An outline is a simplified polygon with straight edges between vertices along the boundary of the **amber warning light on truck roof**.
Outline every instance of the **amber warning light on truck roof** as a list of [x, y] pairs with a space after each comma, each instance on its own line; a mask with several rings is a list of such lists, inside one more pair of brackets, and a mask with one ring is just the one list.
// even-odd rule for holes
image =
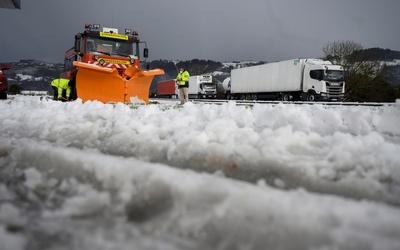
[[134, 31], [131, 29], [125, 29], [125, 34], [128, 35], [132, 34], [134, 36], [138, 36], [138, 31]]
[[94, 29], [99, 30], [100, 28], [100, 24], [90, 24], [86, 23], [85, 25], [85, 29], [89, 30]]

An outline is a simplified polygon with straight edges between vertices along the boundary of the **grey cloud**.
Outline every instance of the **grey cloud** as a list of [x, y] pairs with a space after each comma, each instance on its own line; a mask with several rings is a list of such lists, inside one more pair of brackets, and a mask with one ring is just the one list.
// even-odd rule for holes
[[245, 60], [256, 60], [273, 61], [301, 57], [322, 57], [322, 46], [327, 42], [337, 40], [352, 40], [366, 47], [380, 47], [400, 51], [400, 33], [398, 32], [400, 0], [358, 0], [346, 1], [304, 0], [300, 1], [286, 0], [254, 0], [250, 1], [234, 0], [170, 0], [166, 1], [150, 0], [142, 1], [120, 0], [109, 1], [103, 0], [38, 0], [34, 1], [22, 0], [22, 10], [0, 9], [0, 22], [2, 26], [0, 44], [0, 62], [24, 59], [36, 59], [54, 62], [62, 62], [65, 51], [73, 46], [73, 38], [76, 33], [82, 31], [85, 23], [97, 23], [107, 27], [113, 26], [120, 29], [131, 28], [139, 31], [140, 37], [148, 43], [150, 50], [150, 60], [163, 59], [175, 59], [188, 60], [196, 58], [222, 61]]

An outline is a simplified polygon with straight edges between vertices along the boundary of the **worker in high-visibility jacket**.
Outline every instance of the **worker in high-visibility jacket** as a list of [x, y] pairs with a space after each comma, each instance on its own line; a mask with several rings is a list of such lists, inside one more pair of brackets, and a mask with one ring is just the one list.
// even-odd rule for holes
[[70, 98], [71, 91], [71, 87], [69, 85], [70, 80], [68, 79], [63, 78], [59, 78], [58, 84], [59, 82], [58, 89], [58, 100], [64, 101], [68, 101]]
[[60, 81], [64, 80], [68, 80], [66, 79], [61, 78], [57, 78], [53, 80], [50, 85], [51, 85], [51, 86], [53, 90], [53, 100], [58, 100], [58, 88]]
[[188, 71], [186, 71], [183, 67], [179, 67], [179, 72], [176, 79], [176, 82], [178, 86], [180, 97], [181, 104], [188, 102], [188, 95], [189, 81], [190, 75]]

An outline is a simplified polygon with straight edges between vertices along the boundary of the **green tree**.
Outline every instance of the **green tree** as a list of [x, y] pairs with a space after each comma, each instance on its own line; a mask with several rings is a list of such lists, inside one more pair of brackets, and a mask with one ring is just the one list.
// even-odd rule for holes
[[13, 95], [20, 94], [22, 89], [22, 87], [21, 86], [16, 84], [11, 84], [13, 85], [10, 85], [8, 89], [8, 93]]

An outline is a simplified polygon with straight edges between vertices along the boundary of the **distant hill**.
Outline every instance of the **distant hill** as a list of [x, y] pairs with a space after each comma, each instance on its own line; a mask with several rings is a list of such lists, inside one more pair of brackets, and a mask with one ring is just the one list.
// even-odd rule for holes
[[364, 49], [363, 52], [373, 61], [391, 61], [397, 59], [399, 59], [400, 61], [400, 51], [395, 51], [388, 49], [374, 48], [370, 48], [368, 49]]
[[385, 66], [384, 67], [384, 72], [386, 79], [390, 85], [398, 87], [400, 87], [400, 51], [394, 51], [389, 49], [373, 48], [369, 48], [371, 49], [366, 49], [362, 52], [365, 53], [366, 58], [368, 58], [373, 61], [379, 61], [384, 62]]
[[45, 63], [40, 61], [32, 60], [27, 60], [21, 60], [18, 62], [14, 62], [6, 63], [10, 65], [10, 69], [4, 72], [7, 76], [9, 81], [9, 85], [16, 84], [21, 86], [22, 90], [41, 91], [51, 91], [50, 83], [53, 79], [58, 77], [61, 72], [63, 71], [64, 65], [60, 63]]

